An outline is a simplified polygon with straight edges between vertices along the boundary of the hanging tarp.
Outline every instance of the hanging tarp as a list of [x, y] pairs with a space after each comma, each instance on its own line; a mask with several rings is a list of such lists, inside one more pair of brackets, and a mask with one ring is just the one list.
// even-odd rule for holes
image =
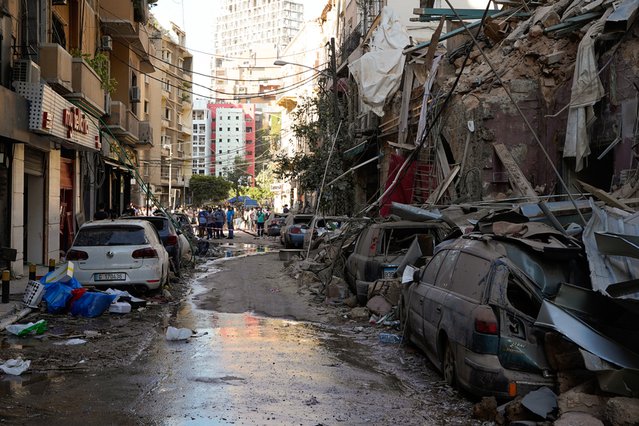
[[405, 57], [402, 50], [411, 43], [408, 34], [395, 13], [387, 5], [381, 12], [380, 24], [373, 34], [370, 44], [370, 51], [358, 59], [349, 64], [349, 69], [358, 85], [359, 92], [363, 103], [362, 112], [371, 111], [380, 117], [384, 115], [383, 108], [387, 99], [399, 89], [404, 69]]

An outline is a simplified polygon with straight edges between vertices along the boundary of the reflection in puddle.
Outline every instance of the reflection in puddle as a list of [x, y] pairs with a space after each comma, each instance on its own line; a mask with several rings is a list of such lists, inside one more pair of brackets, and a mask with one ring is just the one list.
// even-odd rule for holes
[[268, 246], [255, 244], [245, 243], [223, 243], [214, 246], [218, 252], [220, 257], [229, 258], [257, 254], [266, 253], [270, 252], [270, 248]]

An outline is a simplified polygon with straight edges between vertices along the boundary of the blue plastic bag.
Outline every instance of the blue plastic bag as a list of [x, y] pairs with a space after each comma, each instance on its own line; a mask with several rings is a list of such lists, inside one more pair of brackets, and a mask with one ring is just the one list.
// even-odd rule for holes
[[99, 316], [106, 311], [117, 296], [98, 292], [86, 292], [78, 299], [73, 302], [71, 306], [71, 314], [75, 316], [79, 315], [85, 317], [95, 317]]
[[73, 288], [61, 282], [53, 282], [51, 283], [45, 284], [45, 290], [43, 298], [47, 305], [47, 312], [54, 314], [60, 313], [66, 310], [67, 304], [72, 295]]

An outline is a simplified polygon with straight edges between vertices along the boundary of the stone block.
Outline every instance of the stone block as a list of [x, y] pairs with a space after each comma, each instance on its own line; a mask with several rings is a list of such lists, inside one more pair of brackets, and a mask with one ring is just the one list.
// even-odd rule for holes
[[615, 426], [630, 426], [639, 424], [639, 398], [616, 397], [609, 399], [605, 407], [604, 414], [604, 419], [606, 423]]
[[604, 411], [606, 404], [606, 398], [602, 396], [584, 393], [573, 390], [567, 392], [559, 395], [558, 400], [559, 411], [562, 415], [569, 412], [579, 412], [586, 413], [598, 419], [603, 419]]
[[554, 422], [554, 426], [604, 426], [603, 422], [595, 417], [589, 414], [581, 412], [569, 412], [562, 415]]

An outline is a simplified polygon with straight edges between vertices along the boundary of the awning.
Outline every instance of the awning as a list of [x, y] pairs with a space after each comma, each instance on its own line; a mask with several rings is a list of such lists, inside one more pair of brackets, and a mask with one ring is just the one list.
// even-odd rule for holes
[[362, 154], [366, 149], [367, 148], [367, 144], [371, 141], [371, 139], [367, 139], [362, 142], [350, 148], [343, 153], [343, 158], [353, 158], [358, 155]]

